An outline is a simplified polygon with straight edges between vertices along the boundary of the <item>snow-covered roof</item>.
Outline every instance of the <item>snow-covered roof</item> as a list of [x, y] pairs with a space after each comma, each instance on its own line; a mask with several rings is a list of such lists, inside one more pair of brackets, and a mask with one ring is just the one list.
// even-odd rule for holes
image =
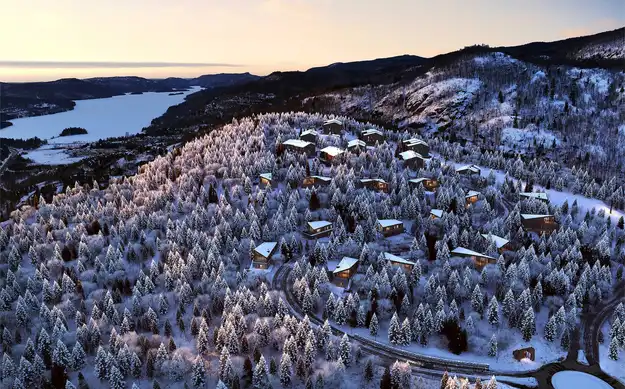
[[413, 183], [417, 184], [425, 181], [429, 179], [427, 178], [421, 177], [423, 178], [418, 178], [408, 180], [410, 181], [408, 182]]
[[300, 137], [304, 135], [312, 135], [317, 136], [318, 134], [318, 132], [314, 129], [310, 129], [303, 131], [300, 135]]
[[480, 194], [480, 192], [472, 190], [470, 190], [465, 197], [466, 198], [472, 197], [475, 196], [479, 196]]
[[395, 219], [380, 219], [382, 220], [378, 220], [378, 223], [382, 228], [400, 224], [403, 224], [403, 222]]
[[422, 155], [412, 150], [410, 150], [400, 153], [400, 156], [404, 161], [416, 158], [424, 159]]
[[459, 172], [468, 170], [474, 173], [478, 173], [482, 170], [479, 167], [473, 164], [472, 165], [468, 165], [460, 167], [456, 169], [456, 172]]
[[327, 182], [331, 181], [331, 177], [327, 177], [323, 176], [314, 175], [310, 177], [323, 181], [329, 181]]
[[332, 124], [336, 124], [341, 125], [343, 124], [340, 120], [336, 119], [331, 119], [324, 122], [324, 125]]
[[432, 209], [429, 213], [439, 218], [441, 218], [443, 215], [443, 210], [439, 209]]
[[548, 200], [548, 198], [547, 193], [541, 192], [522, 192], [518, 194], [523, 197], [539, 199], [540, 200]]
[[537, 219], [549, 217], [551, 217], [554, 215], [544, 214], [521, 214], [520, 216], [524, 219]]
[[403, 143], [409, 146], [417, 145], [418, 144], [422, 144], [428, 146], [428, 144], [424, 141], [420, 139], [414, 138], [409, 138], [411, 139], [404, 140]]
[[324, 148], [319, 152], [325, 153], [333, 157], [343, 153], [344, 151], [341, 149], [337, 147], [333, 146], [329, 146]]
[[415, 265], [415, 263], [414, 262], [395, 255], [388, 252], [383, 252], [385, 259], [389, 261], [394, 262], [411, 265]]
[[359, 139], [355, 139], [348, 142], [348, 148], [359, 146], [362, 147], [366, 147], [366, 143], [363, 141]]
[[277, 242], [264, 242], [255, 248], [254, 251], [258, 252], [260, 254], [265, 257], [268, 257], [272, 251], [273, 251], [277, 244]]
[[382, 179], [377, 178], [371, 179], [372, 178], [368, 178], [366, 179], [361, 179], [361, 183], [377, 182], [382, 183], [386, 183], [386, 181]]
[[271, 181], [272, 179], [272, 173], [263, 173], [259, 175], [261, 176], [259, 177], [264, 178]]
[[290, 139], [284, 142], [283, 141], [283, 145], [288, 145], [293, 146], [299, 148], [304, 148], [313, 144], [310, 142], [304, 141], [300, 139]]
[[457, 247], [451, 251], [451, 254], [467, 255], [483, 257], [487, 258], [496, 259], [487, 255], [468, 249], [461, 247]]
[[358, 259], [349, 257], [343, 257], [334, 270], [331, 271], [335, 274], [349, 269], [350, 269], [355, 265], [358, 263]]
[[490, 239], [491, 237], [493, 242], [494, 241], [497, 248], [498, 249], [502, 248], [503, 247], [510, 241], [506, 239], [495, 235], [490, 234], [480, 234], [486, 239]]
[[327, 221], [311, 221], [313, 222], [308, 222], [309, 227], [314, 230], [325, 227], [329, 225], [332, 225], [332, 223]]
[[377, 134], [382, 136], [383, 134], [382, 132], [376, 129], [367, 129], [361, 133], [364, 135], [366, 135]]

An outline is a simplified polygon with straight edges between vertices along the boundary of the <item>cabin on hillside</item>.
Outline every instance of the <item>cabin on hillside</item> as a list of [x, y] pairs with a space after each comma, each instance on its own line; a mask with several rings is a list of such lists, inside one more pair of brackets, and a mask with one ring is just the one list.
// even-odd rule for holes
[[275, 254], [278, 245], [277, 242], [264, 242], [255, 248], [253, 251], [252, 267], [258, 269], [269, 269], [271, 257]]
[[332, 223], [328, 221], [312, 221], [307, 223], [307, 230], [303, 234], [306, 238], [311, 239], [316, 239], [329, 236], [332, 233], [333, 227]]
[[363, 140], [355, 139], [348, 142], [347, 149], [352, 152], [358, 152], [364, 150], [366, 150], [366, 144]]
[[332, 282], [336, 285], [343, 288], [348, 287], [349, 283], [351, 279], [356, 273], [358, 268], [359, 260], [355, 258], [347, 257], [343, 257], [339, 263], [335, 267], [327, 269], [332, 273]]
[[367, 129], [362, 132], [359, 138], [367, 144], [372, 146], [376, 144], [377, 143], [382, 143], [384, 140], [384, 136], [382, 132], [376, 129]]
[[430, 217], [433, 221], [434, 220], [442, 218], [443, 214], [443, 210], [439, 209], [431, 209], [430, 213]]
[[290, 139], [282, 143], [283, 148], [286, 150], [297, 153], [304, 153], [310, 156], [314, 155], [316, 152], [315, 144], [310, 142], [299, 139]]
[[389, 185], [385, 180], [381, 179], [361, 179], [360, 182], [362, 186], [362, 187], [382, 192], [388, 193], [389, 191]]
[[471, 164], [473, 165], [468, 165], [460, 167], [455, 170], [458, 174], [467, 175], [473, 175], [477, 174], [478, 176], [481, 174], [481, 170], [478, 166]]
[[465, 195], [465, 206], [468, 207], [475, 203], [479, 200], [480, 192], [471, 190]]
[[554, 231], [558, 229], [558, 224], [555, 220], [554, 215], [542, 214], [521, 214], [521, 222], [524, 229], [529, 232], [534, 232], [540, 234], [544, 233], [549, 234]]
[[491, 234], [481, 234], [482, 237], [488, 241], [492, 240], [494, 242], [497, 249], [500, 254], [506, 251], [512, 250], [511, 244], [510, 241], [504, 238]]
[[327, 164], [331, 163], [333, 159], [340, 155], [344, 153], [344, 150], [334, 146], [329, 146], [320, 150], [319, 160]]
[[492, 257], [485, 254], [480, 253], [461, 247], [457, 247], [451, 251], [451, 256], [466, 257], [471, 258], [475, 264], [476, 268], [480, 269], [488, 264], [492, 264], [496, 263], [497, 259]]
[[535, 348], [533, 347], [524, 347], [526, 348], [521, 348], [513, 351], [513, 358], [520, 362], [524, 359], [528, 359], [532, 361], [535, 361]]
[[420, 139], [415, 138], [411, 138], [403, 141], [399, 144], [402, 151], [406, 151], [411, 150], [418, 153], [424, 157], [429, 157], [429, 145], [424, 141]]
[[400, 234], [404, 232], [404, 226], [403, 222], [398, 220], [392, 219], [382, 219], [377, 221], [377, 226], [378, 230], [383, 236], [387, 237]]
[[318, 136], [318, 132], [317, 131], [313, 129], [309, 129], [304, 131], [300, 134], [299, 139], [309, 142], [314, 143], [316, 142]]
[[415, 265], [415, 262], [411, 261], [395, 255], [388, 252], [383, 253], [385, 259], [388, 261], [391, 266], [399, 267], [403, 269], [405, 272], [410, 273]]
[[412, 189], [416, 188], [419, 184], [423, 185], [424, 189], [428, 191], [435, 191], [438, 187], [439, 185], [437, 180], [433, 178], [432, 178], [420, 177], [422, 178], [410, 179], [408, 182]]
[[400, 157], [404, 162], [404, 166], [416, 170], [423, 168], [425, 165], [425, 160], [422, 155], [412, 150], [408, 150], [400, 153]]
[[519, 195], [521, 199], [535, 199], [541, 201], [545, 203], [549, 203], [549, 199], [548, 198], [547, 193], [541, 192], [520, 192]]
[[323, 186], [328, 186], [331, 182], [331, 178], [329, 177], [315, 175], [311, 176], [308, 176], [304, 178], [302, 183], [302, 187]]
[[260, 185], [263, 186], [271, 187], [274, 186], [274, 182], [273, 180], [272, 173], [263, 173], [261, 174], [260, 175]]
[[326, 134], [329, 134], [340, 135], [344, 129], [342, 121], [341, 121], [337, 119], [331, 119], [324, 122], [323, 127]]

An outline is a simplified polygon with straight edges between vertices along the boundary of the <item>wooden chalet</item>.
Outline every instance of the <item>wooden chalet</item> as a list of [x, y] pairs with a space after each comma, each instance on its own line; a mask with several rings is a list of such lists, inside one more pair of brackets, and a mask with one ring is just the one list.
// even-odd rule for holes
[[260, 174], [260, 180], [259, 178], [260, 185], [265, 186], [270, 186], [268, 187], [274, 186], [274, 182], [273, 180], [272, 173], [264, 173]]
[[546, 233], [548, 234], [558, 229], [558, 224], [555, 220], [554, 215], [542, 214], [521, 214], [521, 222], [524, 229], [529, 232], [535, 232], [539, 234]]
[[344, 150], [334, 146], [328, 146], [321, 150], [320, 151], [319, 160], [325, 163], [331, 163], [333, 159], [340, 155], [344, 153]]
[[315, 239], [328, 236], [332, 233], [333, 227], [332, 223], [328, 221], [312, 221], [307, 223], [307, 230], [303, 234], [306, 238], [311, 239]]
[[356, 139], [349, 141], [347, 147], [348, 150], [354, 152], [360, 152], [358, 151], [366, 150], [366, 146], [367, 146], [365, 142], [359, 139]]
[[339, 263], [334, 268], [329, 270], [332, 274], [332, 282], [336, 285], [340, 287], [347, 287], [351, 279], [356, 273], [358, 268], [359, 260], [355, 258], [347, 257], [343, 257]]
[[412, 150], [408, 150], [400, 153], [400, 157], [404, 162], [404, 166], [408, 167], [414, 170], [422, 169], [425, 165], [425, 160], [421, 154]]
[[535, 361], [535, 348], [531, 347], [524, 347], [526, 348], [521, 348], [513, 351], [513, 356], [517, 361], [521, 361], [524, 359], [528, 359], [532, 361]]
[[367, 144], [372, 146], [376, 144], [377, 143], [382, 143], [384, 140], [384, 134], [380, 131], [376, 129], [367, 129], [362, 132], [359, 138]]
[[415, 262], [408, 260], [390, 253], [386, 252], [383, 253], [385, 259], [389, 262], [391, 266], [394, 266], [402, 268], [405, 271], [409, 273], [411, 272], [415, 264]]
[[472, 259], [475, 265], [479, 270], [488, 264], [492, 264], [496, 263], [497, 259], [487, 255], [480, 253], [461, 247], [457, 247], [450, 252], [452, 256], [464, 257], [468, 257]]
[[425, 141], [416, 138], [413, 138], [402, 141], [400, 145], [402, 151], [406, 151], [411, 150], [422, 155], [422, 156], [427, 157], [429, 156], [429, 146]]
[[383, 219], [377, 221], [377, 227], [381, 234], [387, 237], [400, 234], [404, 232], [404, 226], [403, 222], [398, 220], [392, 219]]
[[480, 175], [481, 173], [481, 169], [477, 166], [472, 164], [472, 165], [463, 166], [456, 169], [457, 174], [468, 175], [473, 175], [475, 174]]
[[519, 193], [520, 199], [535, 199], [546, 203], [550, 203], [548, 198], [547, 193], [541, 192], [521, 192]]
[[430, 213], [430, 217], [433, 221], [434, 220], [442, 218], [443, 214], [443, 210], [439, 209], [431, 209]]
[[481, 234], [482, 237], [488, 241], [492, 241], [494, 242], [497, 249], [500, 254], [506, 251], [512, 250], [511, 243], [510, 241], [504, 238], [491, 234]]
[[253, 251], [252, 267], [258, 269], [269, 269], [271, 257], [275, 254], [278, 245], [277, 242], [264, 242], [255, 248]]
[[324, 131], [328, 134], [340, 135], [342, 132], [344, 127], [342, 121], [341, 121], [337, 119], [331, 119], [326, 121], [325, 121], [323, 125]]
[[304, 153], [310, 156], [315, 155], [316, 151], [315, 144], [310, 142], [299, 139], [290, 139], [282, 143], [283, 148], [286, 150], [297, 153]]
[[423, 177], [421, 178], [411, 179], [408, 181], [409, 185], [413, 188], [417, 187], [420, 183], [424, 188], [429, 191], [435, 191], [439, 184], [437, 180], [433, 178], [427, 178]]
[[465, 195], [465, 206], [468, 207], [475, 203], [479, 200], [480, 192], [471, 190]]
[[381, 179], [361, 179], [360, 182], [362, 186], [362, 187], [387, 193], [389, 192], [389, 185], [385, 180]]
[[302, 132], [299, 137], [301, 140], [313, 143], [315, 143], [318, 135], [317, 131], [313, 129], [309, 129]]
[[319, 176], [315, 175], [313, 176], [308, 176], [304, 178], [302, 183], [302, 187], [323, 186], [328, 186], [331, 182], [331, 178], [329, 177]]

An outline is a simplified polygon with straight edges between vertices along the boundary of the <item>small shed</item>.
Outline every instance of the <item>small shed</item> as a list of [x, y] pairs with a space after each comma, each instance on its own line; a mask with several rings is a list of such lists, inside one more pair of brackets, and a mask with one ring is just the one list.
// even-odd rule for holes
[[332, 280], [334, 284], [340, 287], [347, 287], [352, 277], [356, 274], [359, 262], [359, 260], [355, 258], [347, 257], [343, 257], [340, 261], [335, 268], [329, 270], [332, 274]]
[[398, 220], [392, 219], [383, 219], [377, 221], [377, 227], [381, 234], [387, 237], [400, 234], [404, 232], [404, 226], [403, 222]]
[[420, 183], [424, 188], [429, 191], [435, 191], [438, 186], [438, 182], [437, 180], [433, 178], [421, 177], [422, 178], [411, 179], [408, 181], [410, 186], [413, 188], [417, 187]]
[[521, 348], [513, 351], [513, 357], [518, 361], [520, 361], [524, 359], [528, 359], [532, 361], [535, 361], [535, 348], [533, 347], [524, 347], [526, 348]]
[[316, 151], [315, 148], [315, 144], [310, 142], [299, 139], [290, 139], [282, 143], [283, 147], [287, 150], [298, 153], [305, 153], [309, 156], [314, 155]]
[[354, 139], [350, 141], [349, 140], [347, 147], [347, 149], [353, 152], [361, 151], [362, 150], [366, 150], [366, 143], [363, 141], [359, 139]]
[[401, 142], [401, 149], [404, 151], [412, 150], [420, 154], [425, 157], [429, 157], [429, 144], [424, 141], [420, 139], [415, 138], [411, 138]]
[[310, 239], [315, 239], [328, 236], [332, 233], [333, 227], [332, 223], [328, 221], [312, 221], [307, 223], [307, 230], [302, 234], [306, 237]]
[[320, 150], [319, 160], [325, 163], [331, 163], [332, 160], [338, 156], [344, 153], [344, 150], [334, 146], [329, 146]]
[[361, 179], [360, 182], [362, 186], [362, 187], [387, 193], [389, 192], [389, 186], [387, 182], [385, 180], [375, 178], [377, 179]]
[[271, 258], [274, 254], [277, 248], [277, 242], [264, 242], [255, 248], [253, 252], [252, 267], [259, 269], [266, 269], [269, 267]]
[[317, 131], [313, 129], [309, 129], [302, 132], [299, 137], [301, 140], [313, 143], [315, 143], [318, 135]]
[[368, 129], [366, 130], [365, 130], [361, 133], [360, 138], [361, 139], [369, 145], [374, 145], [377, 143], [382, 143], [384, 140], [384, 136], [382, 132], [376, 129]]
[[470, 207], [471, 205], [475, 203], [479, 200], [480, 192], [472, 190], [470, 190], [465, 196], [465, 203], [466, 207]]
[[430, 214], [431, 219], [433, 220], [442, 218], [443, 214], [443, 210], [439, 209], [431, 209]]
[[510, 241], [504, 238], [491, 234], [481, 234], [482, 237], [488, 241], [492, 240], [495, 244], [496, 247], [499, 252], [499, 253], [503, 253], [505, 251], [511, 250], [511, 246]]
[[331, 183], [331, 179], [332, 178], [323, 176], [314, 175], [312, 176], [308, 176], [304, 178], [302, 183], [302, 187], [321, 186], [326, 186], [330, 184]]
[[452, 256], [464, 257], [468, 257], [472, 259], [475, 265], [479, 270], [488, 264], [496, 263], [497, 259], [492, 257], [485, 254], [479, 253], [472, 250], [461, 247], [457, 247], [450, 252]]
[[525, 230], [529, 232], [544, 233], [550, 234], [552, 232], [558, 229], [558, 224], [555, 220], [555, 216], [546, 214], [521, 214], [521, 222]]
[[405, 166], [415, 170], [425, 167], [425, 160], [422, 155], [412, 150], [408, 150], [400, 153], [400, 156], [403, 161]]
[[550, 203], [548, 198], [547, 193], [541, 192], [520, 192], [519, 195], [521, 199], [535, 199], [546, 203]]
[[267, 186], [273, 186], [274, 183], [273, 182], [272, 173], [264, 173], [260, 174], [260, 185]]
[[477, 166], [473, 164], [472, 165], [468, 165], [457, 168], [456, 171], [458, 174], [467, 175], [476, 175], [474, 174], [480, 175], [481, 173], [481, 169]]
[[415, 264], [415, 262], [400, 257], [388, 252], [384, 252], [383, 254], [385, 259], [392, 265], [390, 266], [396, 266], [401, 268], [408, 273], [411, 272]]
[[343, 122], [337, 119], [331, 119], [329, 120], [325, 121], [323, 125], [324, 131], [328, 134], [332, 134], [339, 135], [342, 133], [343, 129]]

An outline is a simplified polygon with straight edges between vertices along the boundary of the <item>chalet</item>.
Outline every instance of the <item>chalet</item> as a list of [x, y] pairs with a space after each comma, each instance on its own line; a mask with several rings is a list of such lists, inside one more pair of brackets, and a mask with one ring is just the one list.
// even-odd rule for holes
[[332, 280], [334, 284], [340, 287], [347, 287], [352, 277], [356, 274], [359, 260], [355, 258], [347, 257], [343, 257], [339, 263], [333, 269], [329, 269], [332, 273]]
[[273, 186], [274, 184], [272, 177], [272, 173], [262, 173], [264, 174], [260, 174], [260, 184], [264, 186]]
[[463, 166], [456, 169], [457, 174], [469, 175], [473, 175], [475, 174], [480, 175], [481, 173], [481, 169], [477, 166], [472, 164], [472, 165]]
[[465, 203], [466, 207], [468, 207], [477, 202], [479, 198], [480, 194], [480, 192], [471, 190], [465, 196]]
[[415, 264], [415, 262], [408, 260], [390, 253], [386, 252], [383, 253], [385, 259], [389, 262], [391, 266], [396, 266], [401, 268], [408, 273], [411, 272]]
[[425, 189], [429, 191], [435, 191], [438, 186], [438, 182], [436, 179], [423, 177], [421, 178], [411, 179], [408, 181], [410, 186], [414, 188], [415, 187], [416, 187], [420, 184], [422, 184]]
[[329, 177], [319, 176], [316, 175], [312, 176], [308, 176], [304, 178], [302, 183], [302, 187], [321, 186], [325, 186], [330, 184], [331, 182], [331, 178]]
[[287, 150], [298, 153], [305, 153], [310, 156], [315, 154], [316, 150], [315, 149], [315, 144], [310, 142], [299, 139], [290, 139], [282, 143], [283, 147]]
[[344, 150], [334, 146], [329, 146], [324, 148], [320, 151], [319, 159], [323, 162], [328, 163], [329, 163], [335, 158], [339, 155], [344, 153]]
[[430, 214], [431, 219], [433, 220], [442, 218], [443, 214], [443, 210], [439, 209], [431, 209]]
[[301, 140], [313, 143], [315, 143], [318, 135], [317, 131], [313, 129], [309, 129], [302, 132], [299, 137]]
[[363, 140], [355, 139], [348, 142], [347, 149], [353, 152], [364, 150], [366, 150], [366, 144]]
[[488, 240], [492, 240], [495, 244], [496, 247], [500, 254], [504, 252], [512, 249], [511, 246], [510, 241], [504, 238], [491, 234], [481, 234], [484, 239]]
[[535, 199], [543, 202], [548, 203], [549, 201], [547, 194], [543, 192], [522, 192], [518, 194], [520, 195], [521, 199]]
[[400, 234], [404, 232], [404, 227], [403, 222], [393, 219], [383, 219], [377, 221], [377, 227], [381, 234], [387, 237]]
[[265, 242], [253, 249], [252, 267], [259, 269], [268, 269], [270, 264], [270, 259], [274, 254], [278, 246], [277, 242]]
[[535, 348], [531, 347], [527, 347], [525, 348], [521, 348], [513, 351], [513, 358], [520, 362], [524, 359], [528, 359], [532, 361], [535, 361]]
[[382, 143], [384, 140], [384, 136], [382, 132], [376, 129], [367, 129], [361, 133], [360, 138], [361, 139], [369, 145], [374, 145], [377, 143]]
[[306, 237], [310, 239], [315, 239], [328, 236], [332, 233], [333, 228], [332, 227], [332, 223], [328, 221], [313, 221], [307, 223], [307, 230], [302, 234]]
[[343, 123], [339, 120], [335, 119], [331, 119], [324, 122], [323, 126], [324, 130], [327, 134], [332, 134], [339, 135], [342, 133], [343, 129]]
[[451, 255], [461, 257], [467, 257], [471, 258], [478, 269], [480, 269], [490, 263], [496, 263], [497, 259], [487, 255], [483, 254], [461, 247], [457, 247], [451, 251]]
[[529, 232], [535, 232], [540, 234], [545, 233], [549, 234], [558, 228], [558, 224], [555, 220], [555, 217], [552, 215], [542, 214], [521, 214], [521, 222], [524, 229]]
[[387, 182], [382, 179], [362, 179], [360, 180], [362, 187], [388, 193], [389, 191], [389, 186]]
[[424, 167], [425, 161], [422, 155], [412, 150], [408, 150], [400, 153], [400, 157], [404, 162], [404, 166], [412, 168], [410, 169], [416, 170]]
[[401, 142], [401, 150], [404, 151], [412, 150], [413, 151], [420, 154], [425, 157], [429, 156], [429, 145], [422, 140], [415, 138], [411, 138]]

